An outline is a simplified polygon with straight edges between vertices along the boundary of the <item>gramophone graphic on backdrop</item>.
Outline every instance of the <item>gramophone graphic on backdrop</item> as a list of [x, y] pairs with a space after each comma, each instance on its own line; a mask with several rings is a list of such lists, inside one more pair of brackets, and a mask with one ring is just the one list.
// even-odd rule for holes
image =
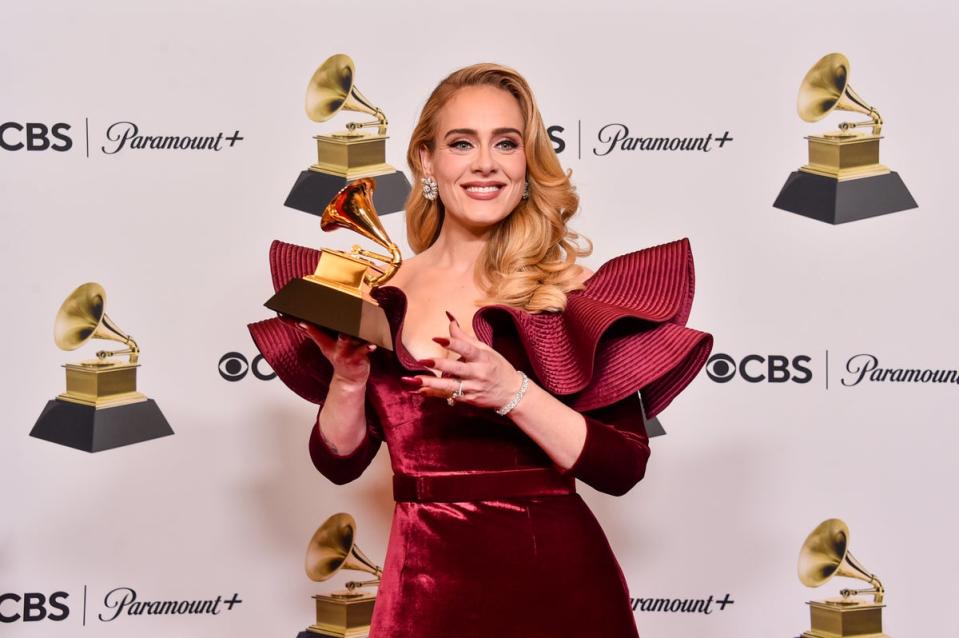
[[[808, 535], [801, 548], [798, 564], [798, 572], [801, 583], [809, 587], [819, 587], [835, 576], [864, 580], [871, 586], [867, 589], [841, 589], [841, 596], [823, 601], [810, 601], [811, 630], [802, 633], [802, 638], [890, 638], [882, 630], [882, 612], [885, 590], [878, 578], [864, 567], [849, 551], [849, 530], [846, 524], [838, 519], [828, 519], [820, 524]], [[858, 594], [872, 594], [873, 601], [858, 598]]]
[[309, 578], [316, 582], [326, 581], [342, 570], [356, 570], [373, 574], [374, 579], [362, 582], [348, 581], [345, 589], [312, 596], [316, 602], [316, 622], [298, 635], [298, 638], [306, 638], [317, 635], [344, 638], [364, 638], [368, 635], [376, 594], [361, 588], [365, 586], [379, 585], [383, 570], [371, 560], [360, 550], [355, 541], [357, 525], [353, 517], [346, 512], [332, 515], [316, 530], [308, 545], [306, 557], [306, 572]]
[[[114, 351], [97, 351], [96, 359], [66, 364], [66, 391], [47, 403], [30, 434], [34, 437], [89, 452], [96, 452], [174, 434], [155, 402], [136, 390], [136, 375], [140, 350], [138, 344], [112, 321], [105, 311], [106, 293], [100, 284], [91, 282], [79, 286], [65, 299], [56, 316], [54, 331], [55, 344], [62, 350], [75, 350], [91, 339], [113, 340], [124, 344], [126, 349]], [[118, 355], [128, 355], [127, 362], [114, 357]]]
[[[386, 146], [388, 121], [384, 112], [361, 93], [355, 84], [355, 63], [346, 54], [336, 54], [327, 59], [314, 73], [309, 82], [306, 93], [306, 114], [314, 122], [325, 122], [341, 111], [352, 111], [373, 115], [373, 121], [348, 123], [345, 131], [313, 136], [317, 144], [317, 162], [301, 173], [285, 202], [286, 206], [316, 215], [322, 214], [327, 204], [349, 181], [366, 177], [373, 178], [376, 185], [375, 205], [383, 214], [401, 210], [410, 191], [410, 184], [405, 175], [386, 162]], [[376, 133], [362, 131], [369, 127], [376, 127]]]
[[[797, 103], [798, 115], [806, 122], [819, 121], [835, 110], [856, 112], [866, 114], [870, 119], [859, 122], [842, 122], [837, 131], [807, 137], [809, 162], [790, 175], [773, 205], [777, 208], [833, 224], [839, 224], [918, 207], [898, 173], [879, 163], [879, 145], [883, 123], [878, 111], [859, 96], [849, 83], [850, 63], [842, 53], [832, 53], [820, 59], [807, 73], [800, 87]], [[862, 127], [872, 127], [868, 133], [854, 131]]]

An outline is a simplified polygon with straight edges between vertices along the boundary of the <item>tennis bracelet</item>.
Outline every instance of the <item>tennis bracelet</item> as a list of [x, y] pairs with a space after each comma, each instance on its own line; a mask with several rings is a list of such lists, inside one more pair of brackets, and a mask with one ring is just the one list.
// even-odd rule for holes
[[508, 403], [496, 411], [498, 415], [505, 415], [514, 408], [525, 394], [527, 390], [529, 380], [526, 374], [522, 371], [518, 371], [522, 378], [521, 385], [519, 389]]

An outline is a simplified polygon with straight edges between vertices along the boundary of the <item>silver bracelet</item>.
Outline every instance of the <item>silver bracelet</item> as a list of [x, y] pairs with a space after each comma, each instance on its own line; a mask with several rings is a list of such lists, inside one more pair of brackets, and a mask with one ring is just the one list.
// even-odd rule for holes
[[498, 415], [505, 415], [514, 408], [525, 394], [527, 390], [529, 380], [526, 374], [522, 371], [518, 371], [522, 378], [521, 386], [510, 401], [505, 405], [496, 411]]

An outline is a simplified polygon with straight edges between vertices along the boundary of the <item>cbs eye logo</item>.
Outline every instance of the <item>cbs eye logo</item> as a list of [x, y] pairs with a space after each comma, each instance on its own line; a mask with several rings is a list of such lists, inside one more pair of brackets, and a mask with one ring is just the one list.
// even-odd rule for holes
[[738, 363], [729, 354], [717, 353], [709, 358], [706, 365], [706, 374], [716, 383], [726, 383], [738, 376], [750, 383], [768, 382], [773, 383], [783, 383], [788, 381], [803, 384], [812, 380], [812, 371], [806, 364], [811, 363], [811, 357], [802, 354], [791, 358], [783, 355], [765, 355], [751, 354], [743, 357]]
[[246, 377], [248, 373], [252, 373], [258, 380], [267, 381], [274, 379], [277, 375], [261, 355], [255, 356], [251, 362], [240, 352], [228, 352], [219, 359], [218, 370], [220, 375], [225, 381], [237, 382]]

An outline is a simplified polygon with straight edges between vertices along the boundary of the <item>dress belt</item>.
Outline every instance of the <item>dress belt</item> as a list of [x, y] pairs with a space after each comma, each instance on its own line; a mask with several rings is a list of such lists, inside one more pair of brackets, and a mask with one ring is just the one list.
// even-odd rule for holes
[[394, 501], [433, 502], [449, 502], [487, 500], [522, 497], [564, 495], [575, 494], [575, 479], [572, 475], [562, 476], [555, 470], [543, 467], [511, 470], [471, 472], [452, 474], [438, 474], [416, 475], [394, 474], [393, 479]]

